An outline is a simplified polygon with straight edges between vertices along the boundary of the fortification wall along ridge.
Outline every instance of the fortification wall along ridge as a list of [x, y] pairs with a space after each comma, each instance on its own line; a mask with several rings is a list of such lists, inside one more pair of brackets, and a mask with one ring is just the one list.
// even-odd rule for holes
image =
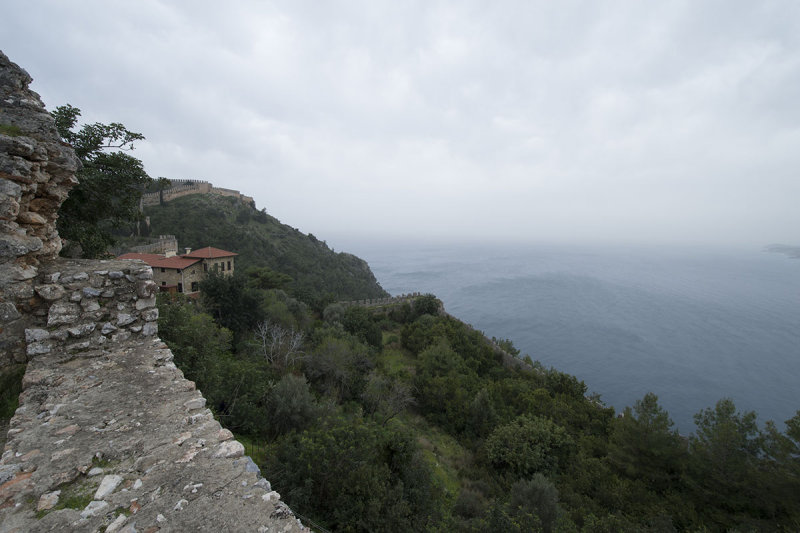
[[172, 353], [157, 337], [156, 285], [152, 281], [152, 269], [140, 261], [65, 260], [56, 257], [62, 245], [55, 228], [56, 212], [74, 182], [78, 161], [69, 147], [60, 143], [52, 120], [36, 94], [29, 91], [30, 77], [0, 52], [0, 346], [4, 355], [0, 362], [27, 361], [20, 404], [12, 420], [0, 463], [0, 532], [81, 531], [307, 531], [270, 486], [229, 431], [222, 428], [205, 405], [205, 399], [172, 363]]
[[210, 182], [199, 180], [183, 180], [173, 182], [174, 184], [160, 192], [147, 193], [142, 196], [141, 205], [143, 207], [159, 205], [163, 194], [164, 202], [169, 201], [185, 196], [199, 194], [213, 194], [224, 196], [237, 198], [242, 203], [255, 207], [255, 203], [253, 198], [242, 194], [237, 190], [215, 187]]

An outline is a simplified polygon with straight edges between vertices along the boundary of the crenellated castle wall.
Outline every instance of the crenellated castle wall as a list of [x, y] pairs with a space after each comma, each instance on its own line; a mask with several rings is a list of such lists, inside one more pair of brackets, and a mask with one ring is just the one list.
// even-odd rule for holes
[[224, 196], [237, 198], [242, 203], [255, 207], [255, 203], [253, 198], [242, 194], [237, 190], [215, 187], [210, 182], [199, 180], [175, 180], [172, 186], [160, 192], [145, 193], [142, 197], [141, 202], [141, 207], [159, 205], [161, 201], [162, 195], [165, 202], [189, 195], [202, 194], [213, 194]]

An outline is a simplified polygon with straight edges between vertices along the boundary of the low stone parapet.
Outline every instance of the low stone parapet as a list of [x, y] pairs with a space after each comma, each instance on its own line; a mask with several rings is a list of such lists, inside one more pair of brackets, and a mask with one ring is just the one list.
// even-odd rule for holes
[[157, 334], [158, 311], [155, 298], [158, 288], [152, 280], [152, 269], [142, 261], [56, 260], [42, 269], [33, 290], [42, 301], [35, 312], [40, 318], [38, 326], [25, 329], [26, 352], [29, 359], [58, 350], [65, 354], [103, 349], [110, 343], [121, 343], [136, 335], [152, 337]]

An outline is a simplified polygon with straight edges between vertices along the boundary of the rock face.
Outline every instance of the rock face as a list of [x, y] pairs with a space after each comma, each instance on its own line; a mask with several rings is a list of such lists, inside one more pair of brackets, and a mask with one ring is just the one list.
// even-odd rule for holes
[[31, 77], [0, 52], [0, 367], [13, 363], [26, 362], [23, 331], [32, 324], [32, 317], [43, 297], [35, 293], [33, 287], [41, 262], [54, 259], [61, 249], [61, 241], [55, 227], [57, 211], [73, 185], [77, 183], [75, 173], [80, 164], [72, 149], [61, 143], [52, 117], [45, 109], [38, 95], [28, 89]]
[[10, 423], [7, 441], [0, 460], [0, 533], [60, 531], [243, 531], [274, 532], [308, 531], [281, 500], [228, 430], [222, 428], [205, 405], [205, 399], [174, 365], [172, 352], [157, 337], [156, 285], [152, 281], [152, 269], [140, 261], [65, 260], [56, 257], [62, 245], [55, 228], [57, 210], [73, 183], [78, 163], [71, 148], [60, 143], [52, 120], [36, 94], [27, 89], [30, 77], [0, 52], [0, 367], [17, 362], [27, 362], [20, 405]]

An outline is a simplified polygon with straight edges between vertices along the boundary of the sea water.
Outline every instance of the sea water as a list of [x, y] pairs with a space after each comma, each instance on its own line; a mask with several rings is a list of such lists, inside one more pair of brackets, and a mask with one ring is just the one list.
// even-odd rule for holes
[[368, 261], [380, 284], [393, 295], [415, 291], [432, 293], [441, 299], [449, 312], [491, 336], [511, 339], [519, 350], [546, 365], [577, 376], [608, 405], [620, 410], [653, 391], [683, 434], [695, 431], [693, 415], [724, 397], [732, 398], [741, 411], [757, 411], [760, 422], [775, 420], [779, 427], [800, 408], [800, 260], [754, 248], [742, 250], [643, 246], [480, 245], [356, 244], [352, 250]]

